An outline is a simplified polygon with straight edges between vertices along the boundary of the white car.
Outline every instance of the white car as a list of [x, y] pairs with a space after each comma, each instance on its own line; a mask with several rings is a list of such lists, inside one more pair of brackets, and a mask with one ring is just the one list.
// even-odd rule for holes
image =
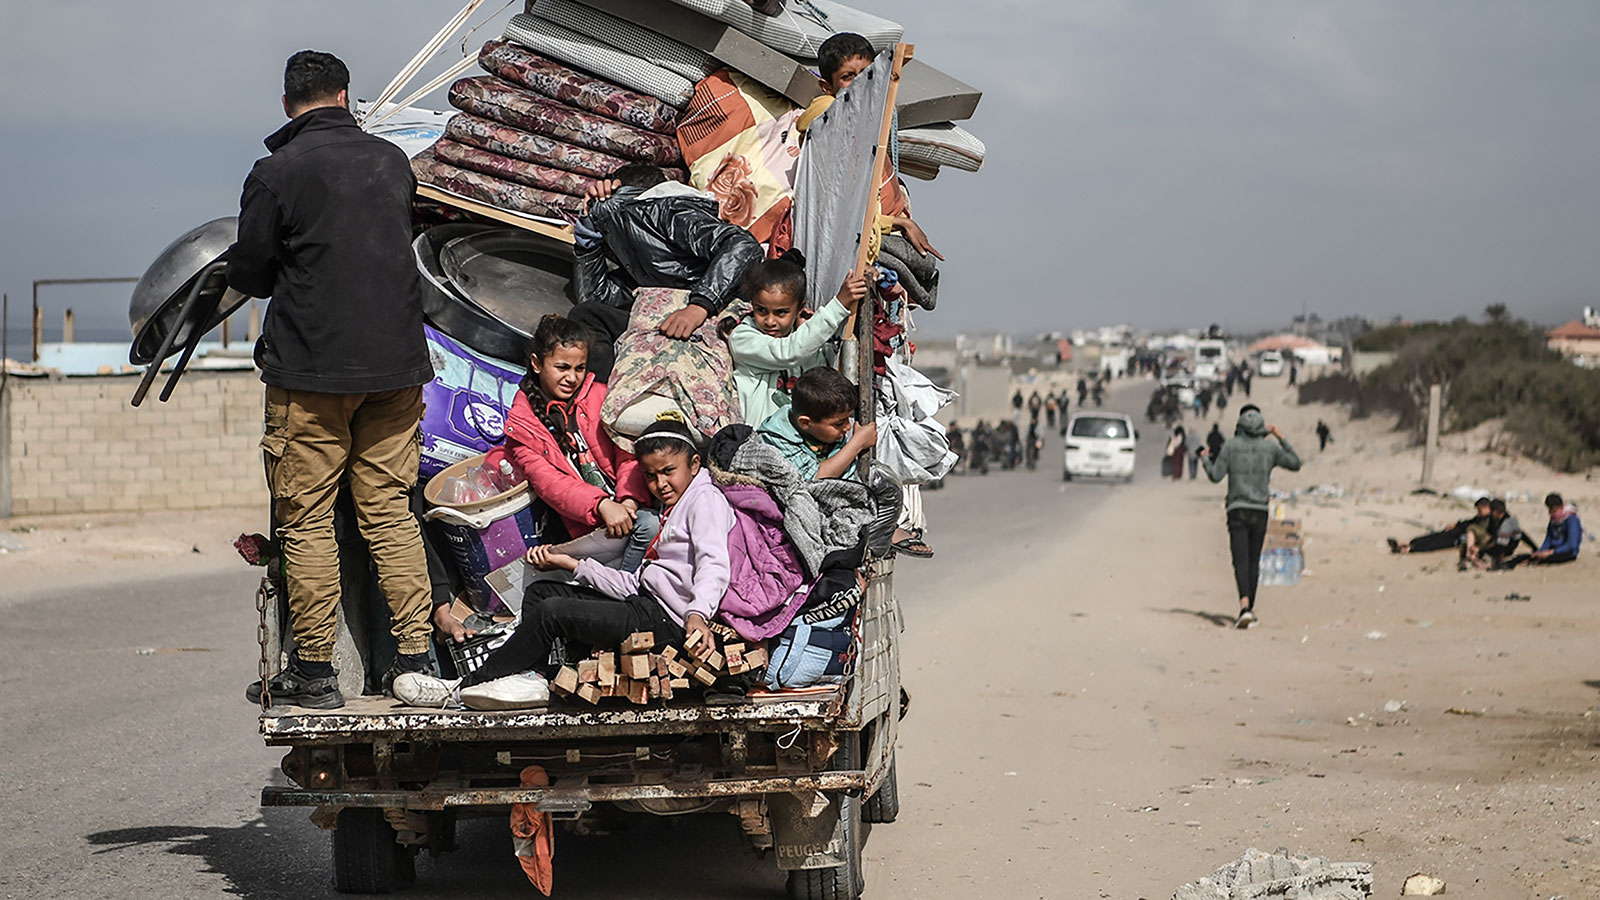
[[1277, 377], [1282, 375], [1284, 368], [1284, 359], [1280, 351], [1268, 350], [1261, 353], [1257, 365], [1257, 373], [1263, 377]]
[[1064, 455], [1063, 480], [1070, 481], [1076, 477], [1109, 477], [1131, 481], [1134, 475], [1137, 435], [1131, 418], [1124, 414], [1111, 412], [1080, 413], [1072, 415], [1068, 425]]

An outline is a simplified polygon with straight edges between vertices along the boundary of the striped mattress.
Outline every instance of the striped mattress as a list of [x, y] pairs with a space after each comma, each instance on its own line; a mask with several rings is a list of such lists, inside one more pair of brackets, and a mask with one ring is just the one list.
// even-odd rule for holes
[[947, 122], [898, 130], [899, 154], [902, 170], [934, 168], [948, 166], [975, 173], [982, 167], [987, 148], [977, 137], [959, 126]]
[[694, 82], [678, 73], [658, 66], [559, 24], [527, 14], [516, 14], [509, 22], [504, 35], [506, 39], [529, 48], [543, 55], [599, 76], [609, 81], [658, 98], [680, 109], [687, 106], [693, 92]]
[[[829, 37], [841, 31], [862, 34], [879, 52], [893, 45], [903, 36], [903, 28], [898, 24], [843, 5], [832, 0], [788, 0], [785, 10], [771, 18], [755, 11], [746, 0], [670, 0], [676, 4], [730, 25], [769, 47], [804, 59], [816, 59], [818, 47]], [[821, 13], [821, 18], [812, 11], [812, 6]]]
[[673, 72], [692, 82], [697, 82], [721, 67], [720, 63], [705, 52], [635, 24], [568, 0], [536, 0], [527, 7], [530, 15], [559, 25], [663, 69]]

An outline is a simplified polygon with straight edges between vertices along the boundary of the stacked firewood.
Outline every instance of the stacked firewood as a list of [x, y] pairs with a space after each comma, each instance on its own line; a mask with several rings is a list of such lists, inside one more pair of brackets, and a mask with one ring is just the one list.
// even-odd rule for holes
[[656, 639], [650, 631], [630, 634], [615, 651], [595, 651], [590, 658], [579, 661], [576, 666], [562, 666], [552, 683], [552, 689], [558, 696], [573, 697], [595, 705], [605, 698], [621, 698], [638, 705], [673, 699], [676, 692], [713, 686], [720, 677], [742, 675], [766, 667], [767, 655], [764, 644], [752, 646], [737, 642], [726, 643], [718, 650], [715, 639], [703, 640], [698, 632], [691, 634], [681, 647], [666, 645], [656, 652]]

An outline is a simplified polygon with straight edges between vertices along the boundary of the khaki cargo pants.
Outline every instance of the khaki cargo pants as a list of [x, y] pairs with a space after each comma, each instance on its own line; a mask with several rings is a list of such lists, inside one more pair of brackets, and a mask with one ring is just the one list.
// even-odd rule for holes
[[336, 394], [285, 390], [266, 387], [265, 431], [261, 446], [285, 558], [291, 624], [299, 658], [309, 661], [332, 661], [341, 588], [339, 556], [333, 525], [335, 500], [342, 480], [348, 476], [360, 532], [369, 544], [382, 592], [390, 604], [399, 653], [426, 653], [430, 637], [431, 591], [420, 527], [409, 507], [408, 493], [419, 478], [421, 387], [367, 394]]

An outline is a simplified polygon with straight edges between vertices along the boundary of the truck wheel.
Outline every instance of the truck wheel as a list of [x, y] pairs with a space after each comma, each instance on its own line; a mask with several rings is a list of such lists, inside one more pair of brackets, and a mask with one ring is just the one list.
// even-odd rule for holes
[[885, 824], [894, 822], [898, 815], [900, 805], [897, 786], [897, 759], [892, 756], [889, 766], [876, 792], [865, 801], [862, 814], [864, 821], [875, 824]]
[[848, 863], [832, 868], [789, 871], [787, 879], [787, 892], [791, 900], [858, 900], [864, 889], [861, 860], [862, 849], [861, 832], [861, 802], [859, 798], [839, 795], [837, 799]]
[[375, 808], [344, 808], [338, 815], [337, 826], [332, 835], [334, 888], [341, 893], [372, 894], [390, 893], [411, 886], [415, 877], [414, 859], [411, 850], [397, 843], [395, 830], [385, 818], [383, 810]]
[[1073, 480], [1073, 476], [1069, 469], [1063, 468], [1063, 482], [1069, 482]]

